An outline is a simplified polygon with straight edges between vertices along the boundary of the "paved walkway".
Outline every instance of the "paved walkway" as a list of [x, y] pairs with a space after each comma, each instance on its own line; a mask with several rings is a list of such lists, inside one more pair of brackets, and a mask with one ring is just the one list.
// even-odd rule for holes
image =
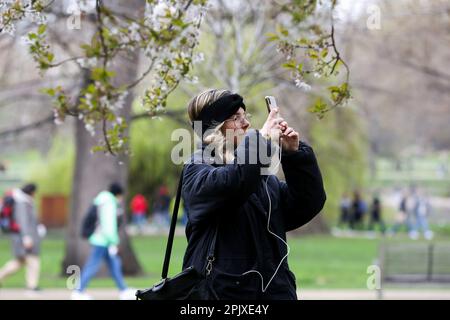
[[[306, 300], [373, 300], [378, 298], [376, 291], [364, 290], [357, 290], [332, 289], [328, 290], [302, 290], [298, 292], [299, 299]], [[450, 289], [427, 289], [423, 290], [407, 289], [389, 289], [383, 291], [383, 298], [389, 300], [396, 300], [400, 299], [411, 300], [450, 300]], [[70, 299], [70, 291], [62, 289], [48, 289], [44, 290], [38, 294], [30, 294], [21, 289], [0, 289], [0, 300], [66, 300]], [[118, 292], [113, 289], [93, 289], [86, 291], [96, 299], [101, 300], [118, 300]]]
[[[306, 300], [374, 300], [379, 299], [379, 293], [375, 290], [371, 290], [332, 289], [328, 290], [301, 290], [297, 292], [299, 299]], [[389, 300], [450, 300], [450, 289], [387, 289], [382, 291], [382, 299]]]

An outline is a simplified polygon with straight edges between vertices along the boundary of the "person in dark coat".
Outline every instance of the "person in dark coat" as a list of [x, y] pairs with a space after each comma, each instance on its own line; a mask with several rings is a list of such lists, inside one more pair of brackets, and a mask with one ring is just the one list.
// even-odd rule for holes
[[382, 211], [381, 202], [378, 196], [375, 196], [373, 199], [372, 205], [370, 209], [370, 220], [368, 228], [369, 230], [373, 230], [375, 225], [379, 223], [381, 233], [385, 233], [386, 228], [384, 222], [382, 218]]
[[353, 196], [353, 198], [351, 208], [352, 210], [351, 215], [350, 224], [349, 224], [351, 229], [357, 229], [362, 230], [364, 227], [363, 223], [365, 212], [366, 214], [366, 204], [364, 200], [363, 200], [359, 191], [355, 189]]
[[[289, 268], [287, 259], [288, 249], [286, 239], [286, 232], [296, 229], [306, 224], [320, 212], [326, 200], [321, 174], [312, 147], [299, 140], [299, 134], [288, 125], [278, 114], [278, 109], [272, 111], [261, 130], [251, 130], [242, 97], [227, 90], [208, 90], [193, 98], [187, 108], [196, 133], [203, 136], [202, 145], [185, 164], [183, 171], [182, 197], [185, 204], [187, 215], [186, 235], [188, 243], [183, 262], [183, 269], [192, 266], [207, 275], [210, 291], [206, 299], [271, 299], [296, 300], [296, 278]], [[286, 180], [281, 182], [275, 175], [264, 175], [262, 170], [272, 165], [259, 152], [266, 150], [273, 156], [278, 140], [281, 136], [281, 164]], [[212, 241], [216, 234], [214, 254], [208, 258]], [[202, 121], [200, 126], [195, 124], [198, 119]], [[210, 154], [211, 145], [215, 147]]]
[[351, 205], [352, 205], [350, 197], [345, 193], [344, 193], [341, 198], [340, 205], [339, 210], [340, 208], [340, 213], [339, 220], [337, 226], [340, 227], [344, 224], [344, 227], [348, 224], [351, 218]]

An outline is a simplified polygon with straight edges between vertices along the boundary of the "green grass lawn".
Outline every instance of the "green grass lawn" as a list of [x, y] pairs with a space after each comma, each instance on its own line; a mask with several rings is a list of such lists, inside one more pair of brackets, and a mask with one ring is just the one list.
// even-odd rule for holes
[[[291, 249], [289, 260], [290, 267], [297, 278], [297, 284], [299, 288], [366, 288], [367, 272], [367, 267], [373, 263], [377, 256], [379, 239], [349, 238], [337, 238], [329, 236], [307, 236], [309, 237], [290, 238], [289, 242]], [[126, 277], [127, 285], [137, 288], [147, 288], [159, 280], [166, 242], [166, 237], [154, 237], [136, 237], [132, 239], [133, 246], [140, 262], [145, 271], [145, 276], [137, 277]], [[41, 287], [46, 288], [66, 288], [66, 278], [60, 277], [61, 266], [64, 250], [64, 239], [60, 236], [50, 235], [43, 243], [42, 258]], [[185, 237], [176, 237], [173, 250], [169, 274], [177, 274], [180, 270], [186, 242]], [[6, 279], [2, 285], [6, 288], [19, 288], [24, 287], [24, 273], [22, 269], [20, 272]], [[9, 238], [0, 235], [0, 265], [4, 264], [10, 257]], [[111, 278], [97, 278], [92, 281], [89, 287], [113, 287], [114, 283]]]

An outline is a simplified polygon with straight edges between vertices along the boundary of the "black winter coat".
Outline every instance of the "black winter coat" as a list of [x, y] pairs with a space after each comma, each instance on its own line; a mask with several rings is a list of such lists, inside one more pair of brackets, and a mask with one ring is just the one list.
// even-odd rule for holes
[[[286, 231], [294, 230], [307, 223], [321, 211], [326, 199], [321, 174], [312, 148], [301, 141], [297, 152], [282, 153], [281, 162], [287, 182], [280, 181], [275, 175], [263, 176], [259, 172], [264, 165], [259, 158], [256, 164], [215, 164], [213, 159], [204, 158], [200, 150], [196, 152], [185, 166], [183, 174], [182, 196], [186, 207], [188, 220], [186, 230], [188, 244], [183, 263], [183, 268], [194, 266], [197, 270], [205, 272], [208, 247], [216, 230], [217, 236], [214, 261], [209, 279], [212, 289], [211, 298], [228, 299], [281, 299], [286, 300], [297, 299], [295, 276], [289, 269], [286, 258], [268, 287], [264, 288], [270, 280], [287, 251], [286, 245], [267, 230], [268, 211], [271, 207], [270, 230], [286, 242]], [[257, 151], [257, 145], [271, 149], [270, 144], [255, 130], [250, 130], [243, 141], [237, 148], [235, 154], [247, 154]], [[257, 270], [260, 274], [253, 272], [245, 273], [250, 270]], [[266, 192], [266, 179], [270, 199]], [[253, 143], [257, 137], [258, 144]]]

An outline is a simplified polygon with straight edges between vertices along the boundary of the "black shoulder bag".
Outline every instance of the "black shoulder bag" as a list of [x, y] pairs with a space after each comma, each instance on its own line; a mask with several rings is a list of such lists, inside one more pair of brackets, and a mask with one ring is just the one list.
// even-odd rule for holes
[[209, 286], [207, 279], [212, 269], [212, 264], [215, 259], [214, 253], [217, 234], [217, 227], [214, 233], [207, 257], [205, 272], [200, 272], [192, 266], [185, 269], [180, 273], [171, 278], [167, 278], [168, 271], [174, 236], [180, 200], [183, 177], [182, 171], [178, 185], [176, 199], [173, 211], [163, 267], [162, 272], [162, 280], [150, 288], [143, 290], [137, 290], [136, 294], [137, 300], [201, 300], [208, 299], [210, 295]]

